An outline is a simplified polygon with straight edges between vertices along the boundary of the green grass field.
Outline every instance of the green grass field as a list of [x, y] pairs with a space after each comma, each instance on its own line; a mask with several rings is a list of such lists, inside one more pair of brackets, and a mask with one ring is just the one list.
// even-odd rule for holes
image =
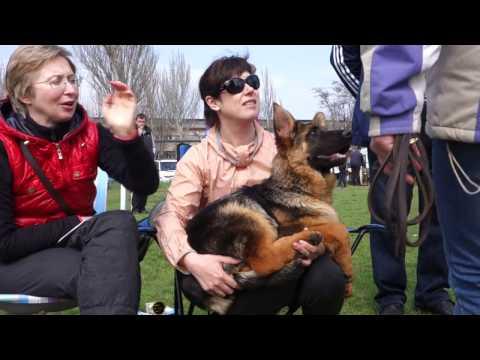
[[[148, 252], [141, 265], [142, 279], [142, 287], [140, 307], [143, 311], [146, 302], [161, 301], [168, 305], [173, 307], [173, 269], [167, 262], [156, 243], [152, 243]], [[370, 315], [375, 314], [375, 306], [374, 297], [377, 291], [373, 281], [368, 235], [366, 236], [358, 248], [353, 258], [354, 272], [353, 296], [345, 301], [341, 314], [350, 315]], [[344, 189], [336, 188], [334, 198], [334, 204], [341, 217], [342, 221], [349, 226], [354, 227], [369, 223], [369, 215], [366, 204], [368, 188], [363, 186], [359, 187], [350, 186]], [[408, 248], [406, 258], [408, 283], [407, 292], [407, 302], [405, 308], [406, 314], [416, 315], [421, 314], [413, 309], [413, 293], [416, 281], [416, 268], [417, 248]], [[109, 192], [109, 209], [118, 209], [120, 205], [118, 184], [112, 183]], [[148, 198], [147, 210], [152, 209], [156, 203], [164, 199], [168, 184], [162, 184], [157, 192]], [[63, 314], [78, 314], [78, 308], [63, 312]], [[416, 236], [416, 228], [410, 228], [410, 236]], [[195, 314], [205, 314], [202, 310], [197, 309]], [[145, 214], [135, 216], [138, 220], [146, 216]], [[413, 208], [418, 207], [414, 203]], [[187, 300], [184, 305], [188, 305]]]
[[[353, 296], [346, 300], [341, 313], [348, 315], [366, 315], [375, 314], [375, 305], [374, 298], [376, 291], [372, 276], [372, 269], [368, 236], [366, 236], [355, 253], [353, 259], [355, 278], [353, 288]], [[173, 273], [172, 269], [165, 259], [159, 247], [154, 243], [150, 248], [141, 266], [143, 283], [142, 284], [141, 307], [144, 307], [146, 301], [161, 301], [173, 307]], [[367, 207], [367, 196], [368, 188], [364, 186], [358, 187], [349, 186], [345, 189], [336, 188], [334, 198], [334, 204], [340, 215], [343, 222], [349, 226], [354, 227], [369, 223], [370, 218]], [[408, 283], [407, 292], [407, 302], [405, 308], [406, 314], [421, 314], [413, 309], [413, 293], [416, 282], [416, 268], [417, 248], [408, 248], [406, 258]], [[163, 200], [169, 184], [162, 184], [159, 190], [153, 195], [148, 198], [147, 210], [153, 208], [156, 203]], [[119, 207], [119, 192], [118, 185], [114, 184], [110, 189], [109, 198], [109, 209], [115, 209]], [[415, 227], [410, 229], [410, 236], [415, 236], [417, 229]], [[202, 314], [202, 310], [196, 310], [197, 314]], [[137, 219], [141, 219], [142, 215], [136, 215]], [[417, 207], [416, 202], [412, 208]]]

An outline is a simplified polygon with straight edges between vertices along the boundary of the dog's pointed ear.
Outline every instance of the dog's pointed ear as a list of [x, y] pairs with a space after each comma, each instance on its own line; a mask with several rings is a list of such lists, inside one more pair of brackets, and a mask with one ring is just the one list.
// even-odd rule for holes
[[317, 112], [314, 117], [312, 121], [313, 126], [316, 126], [321, 128], [325, 128], [326, 126], [326, 117], [324, 113], [322, 112]]
[[276, 103], [273, 103], [273, 120], [275, 132], [276, 137], [283, 140], [292, 139], [294, 135], [295, 120], [291, 114]]

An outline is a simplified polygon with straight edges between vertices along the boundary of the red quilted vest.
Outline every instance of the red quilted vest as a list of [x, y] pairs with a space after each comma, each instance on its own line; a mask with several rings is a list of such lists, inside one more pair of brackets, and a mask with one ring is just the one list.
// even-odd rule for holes
[[88, 216], [93, 214], [93, 204], [96, 193], [94, 182], [97, 173], [99, 146], [97, 125], [89, 119], [85, 111], [83, 109], [83, 118], [80, 126], [59, 142], [55, 143], [23, 133], [9, 126], [0, 115], [0, 140], [3, 144], [8, 156], [9, 163], [13, 174], [13, 193], [15, 222], [17, 226], [23, 227], [46, 223], [50, 221], [63, 218], [67, 216], [47, 191], [34, 171], [25, 159], [19, 145], [19, 141], [28, 141], [27, 146], [52, 184], [60, 193], [76, 215]]

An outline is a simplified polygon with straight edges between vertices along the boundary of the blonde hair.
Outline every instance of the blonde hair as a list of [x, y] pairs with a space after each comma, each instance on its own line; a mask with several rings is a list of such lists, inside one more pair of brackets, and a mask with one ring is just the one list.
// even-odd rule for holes
[[10, 100], [14, 110], [24, 116], [27, 114], [27, 107], [19, 100], [26, 95], [33, 95], [31, 86], [32, 79], [31, 77], [32, 73], [38, 70], [46, 63], [58, 57], [62, 57], [66, 59], [70, 65], [74, 73], [76, 73], [76, 67], [70, 59], [71, 53], [63, 47], [55, 45], [24, 45], [18, 47], [11, 56], [7, 65], [5, 76], [5, 89]]

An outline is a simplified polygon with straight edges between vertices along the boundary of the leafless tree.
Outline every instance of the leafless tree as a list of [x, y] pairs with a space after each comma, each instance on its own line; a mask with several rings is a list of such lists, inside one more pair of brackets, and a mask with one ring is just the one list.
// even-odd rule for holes
[[152, 128], [155, 139], [162, 143], [163, 135], [163, 127], [156, 125], [154, 120], [160, 116], [157, 95], [159, 84], [159, 72], [157, 68], [158, 57], [152, 45], [77, 45], [73, 47], [75, 55], [83, 66], [87, 73], [86, 79], [91, 89], [88, 103], [90, 108], [96, 116], [101, 116], [101, 107], [104, 96], [111, 92], [110, 80], [118, 80], [128, 84], [137, 97], [137, 112], [144, 112], [147, 116], [147, 122]]
[[354, 99], [346, 88], [341, 82], [333, 81], [331, 87], [327, 88], [314, 88], [313, 91], [315, 95], [319, 98], [319, 102], [321, 109], [327, 112], [330, 120], [334, 122], [343, 122], [341, 123], [351, 122], [355, 101]]
[[169, 62], [169, 66], [161, 72], [159, 79], [158, 93], [157, 97], [158, 101], [159, 118], [163, 123], [162, 125], [170, 132], [174, 133], [181, 138], [187, 135], [185, 130], [192, 126], [191, 121], [197, 116], [200, 97], [197, 88], [192, 86], [190, 65], [188, 65], [182, 53], [176, 53], [171, 58]]
[[267, 68], [265, 68], [261, 75], [261, 90], [262, 88], [261, 96], [261, 100], [260, 119], [265, 120], [265, 125], [266, 129], [271, 130], [273, 129], [273, 104], [276, 100], [276, 96], [272, 82]]
[[158, 76], [157, 67], [158, 57], [151, 45], [77, 45], [73, 47], [74, 53], [88, 73], [86, 78], [94, 93], [92, 101], [98, 101], [111, 91], [110, 80], [118, 80], [128, 84], [137, 97], [138, 105], [138, 110], [147, 114], [150, 118], [156, 115], [157, 109], [151, 106], [156, 101], [148, 97], [155, 92], [152, 90], [158, 86]]
[[[88, 97], [84, 100], [82, 99], [80, 100], [81, 104], [85, 106], [87, 112], [93, 116], [100, 118], [102, 115], [102, 109], [103, 95], [94, 91], [88, 91], [90, 92], [85, 92]], [[79, 94], [83, 95], [83, 91]]]

